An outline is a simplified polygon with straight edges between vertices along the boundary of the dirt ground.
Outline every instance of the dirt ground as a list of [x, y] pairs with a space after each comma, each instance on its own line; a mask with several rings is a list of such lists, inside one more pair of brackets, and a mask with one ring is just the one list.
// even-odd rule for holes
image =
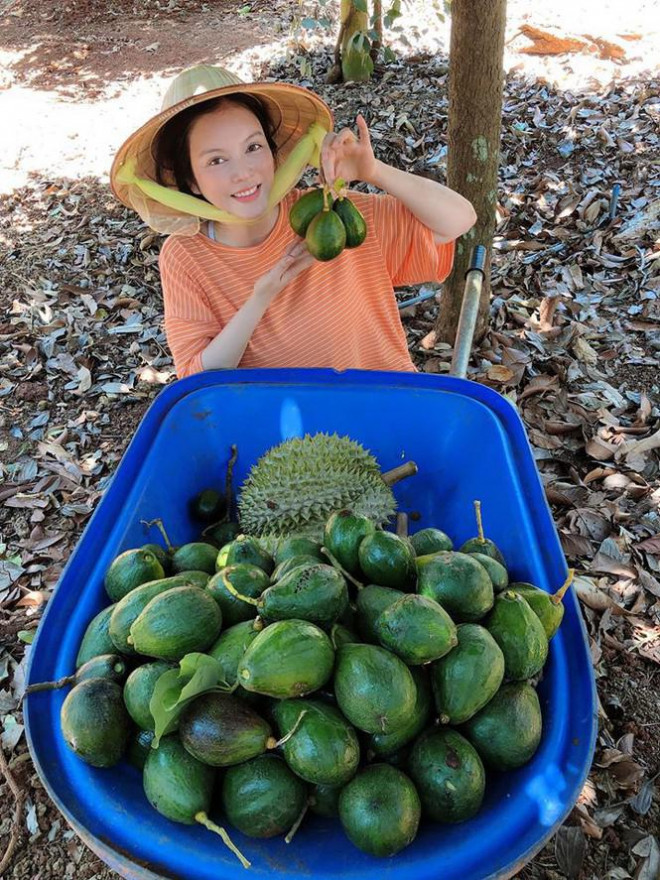
[[[291, 0], [237, 2], [190, 0], [41, 0], [0, 0], [0, 192], [6, 217], [0, 233], [0, 272], [4, 273], [0, 304], [0, 339], [13, 328], [21, 295], [52, 269], [60, 284], [58, 305], [46, 293], [38, 303], [57, 335], [61, 309], [91, 288], [77, 288], [59, 262], [56, 248], [66, 249], [71, 228], [80, 227], [75, 256], [59, 257], [85, 266], [87, 247], [100, 268], [95, 282], [102, 291], [105, 273], [115, 285], [112, 296], [87, 305], [107, 311], [113, 321], [132, 310], [138, 297], [145, 319], [157, 320], [160, 312], [154, 239], [137, 223], [130, 224], [107, 190], [107, 174], [115, 151], [123, 139], [158, 109], [164, 82], [183, 66], [199, 62], [224, 63], [247, 80], [286, 64], [292, 69], [321, 46], [327, 51], [333, 35], [301, 28], [299, 20], [315, 6]], [[65, 546], [47, 544], [38, 515], [13, 506], [0, 521], [0, 561], [43, 540], [48, 552], [32, 557], [23, 592], [3, 594], [0, 622], [1, 646], [9, 664], [0, 668], [0, 688], [8, 688], [9, 670], [15, 677], [26, 661], [19, 633], [31, 629], [70, 549], [152, 398], [173, 375], [162, 336], [154, 336], [146, 364], [137, 342], [121, 349], [123, 373], [113, 359], [121, 340], [100, 330], [92, 354], [107, 384], [122, 384], [129, 369], [136, 377], [129, 394], [108, 390], [87, 405], [71, 398], [71, 374], [38, 371], [35, 340], [27, 331], [15, 344], [24, 361], [1, 362], [0, 382], [19, 376], [0, 422], [3, 462], [20, 462], [28, 449], [33, 420], [50, 408], [88, 456], [99, 443], [100, 459], [88, 459], [84, 478], [65, 499], [72, 509], [56, 519]], [[516, 876], [521, 880], [572, 877], [582, 880], [658, 880], [657, 835], [660, 812], [652, 781], [660, 769], [658, 744], [660, 664], [619, 641], [610, 607], [585, 608], [606, 724], [599, 745], [599, 767], [569, 825], [583, 836], [558, 836]], [[658, 72], [660, 43], [656, 4], [639, 0], [600, 3], [596, 13], [590, 0], [563, 0], [546, 9], [522, 0], [510, 0], [505, 65], [509, 76], [519, 77], [521, 91], [544, 81], [578, 97], [572, 104], [584, 108], [624, 77], [641, 107], [647, 80]], [[0, 714], [5, 715], [3, 739], [15, 783], [24, 794], [13, 856], [0, 880], [118, 880], [76, 837], [45, 794], [22, 739], [12, 744], [3, 699], [9, 690], [0, 690]], [[641, 402], [638, 430], [658, 416], [657, 300], [636, 298], [639, 286], [631, 285], [618, 302], [585, 308], [584, 324], [595, 330], [588, 340], [597, 347], [603, 313], [618, 309], [636, 325], [617, 324], [601, 365], [609, 386]], [[562, 481], [553, 483], [556, 521], [571, 520], [571, 548], [580, 556], [579, 540], [595, 539], [602, 522], [587, 507], [606, 511], [622, 530], [649, 515], [651, 490], [658, 485], [657, 461], [642, 471], [648, 494], [635, 496], [642, 483], [609, 486], [591, 504], [583, 459], [573, 458], [567, 438]], [[445, 68], [450, 21], [438, 22], [430, 4], [414, 0], [405, 7], [401, 34], [391, 37], [395, 50], [439, 78]], [[525, 25], [589, 38], [590, 51], [555, 56], [526, 54]], [[417, 363], [441, 368], [446, 352], [421, 346], [432, 326], [433, 312], [411, 312], [406, 325]], [[97, 233], [99, 216], [117, 228], [116, 254], [127, 239], [138, 236], [142, 245], [120, 267], [112, 266]], [[15, 828], [11, 792], [0, 777], [0, 859]], [[505, 251], [500, 262], [502, 289], [515, 297], [519, 315], [532, 295], [507, 281]], [[514, 338], [516, 330], [503, 306], [494, 319], [494, 332]], [[526, 422], [547, 459], [551, 448], [542, 438], [547, 422]], [[37, 248], [43, 241], [46, 255], [34, 253], [31, 272], [19, 252]], [[59, 476], [71, 478], [73, 464], [58, 451]], [[637, 611], [640, 603], [624, 583], [622, 600]], [[580, 290], [566, 308], [579, 324]], [[571, 368], [562, 350], [556, 374], [565, 378]], [[341, 106], [351, 108], [351, 87], [339, 95]], [[619, 515], [614, 500], [625, 497], [631, 506]], [[33, 479], [23, 470], [12, 473], [12, 481]], [[569, 487], [571, 470], [579, 467], [581, 478]], [[649, 782], [650, 801], [646, 804], [639, 791]], [[558, 164], [556, 154], [547, 155], [547, 169]], [[649, 619], [657, 621], [657, 607], [648, 606]], [[597, 411], [592, 403], [581, 398], [585, 411]], [[619, 104], [623, 116], [627, 98], [622, 90]], [[613, 766], [620, 771], [614, 782], [607, 773]], [[583, 514], [582, 533], [572, 525]], [[649, 519], [648, 542], [657, 519]], [[606, 202], [609, 184], [597, 196]], [[92, 365], [92, 355], [75, 366]]]

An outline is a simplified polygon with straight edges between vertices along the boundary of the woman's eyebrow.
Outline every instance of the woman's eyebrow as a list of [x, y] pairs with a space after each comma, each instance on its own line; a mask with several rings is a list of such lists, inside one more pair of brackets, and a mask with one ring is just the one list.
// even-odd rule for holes
[[[203, 151], [198, 156], [204, 156], [210, 153], [214, 153], [223, 152], [223, 148], [218, 147], [214, 147]], [[265, 136], [262, 130], [256, 130], [250, 134], [244, 139], [244, 143], [249, 140], [256, 136], [260, 136], [265, 137]]]

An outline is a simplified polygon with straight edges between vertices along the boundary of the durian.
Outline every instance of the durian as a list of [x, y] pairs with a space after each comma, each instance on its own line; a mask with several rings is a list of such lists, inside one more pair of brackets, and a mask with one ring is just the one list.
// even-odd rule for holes
[[347, 437], [318, 433], [288, 440], [268, 450], [253, 466], [241, 488], [238, 505], [241, 527], [244, 533], [261, 537], [283, 537], [291, 534], [302, 535], [321, 541], [325, 523], [332, 512], [347, 508], [364, 515], [383, 526], [396, 511], [396, 503], [390, 486], [385, 482], [375, 457], [358, 443]]

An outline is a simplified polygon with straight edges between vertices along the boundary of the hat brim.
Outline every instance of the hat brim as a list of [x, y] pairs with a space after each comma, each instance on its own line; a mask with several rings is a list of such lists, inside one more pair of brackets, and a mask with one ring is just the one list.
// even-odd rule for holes
[[[300, 86], [286, 83], [240, 83], [208, 91], [188, 98], [160, 112], [130, 136], [119, 149], [113, 162], [110, 174], [110, 182], [113, 193], [123, 204], [138, 211], [144, 217], [145, 198], [134, 186], [121, 182], [117, 177], [119, 171], [128, 160], [135, 160], [137, 176], [156, 181], [157, 177], [152, 148], [154, 139], [166, 123], [183, 110], [201, 103], [236, 94], [249, 94], [261, 99], [267, 108], [275, 129], [274, 138], [278, 148], [278, 161], [283, 161], [312, 123], [317, 122], [330, 132], [334, 125], [332, 112], [322, 99], [312, 92]], [[155, 202], [150, 207], [149, 213], [176, 220], [179, 212]]]

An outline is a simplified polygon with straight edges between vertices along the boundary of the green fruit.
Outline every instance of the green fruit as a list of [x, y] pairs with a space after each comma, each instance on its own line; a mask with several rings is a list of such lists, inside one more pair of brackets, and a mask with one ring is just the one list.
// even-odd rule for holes
[[454, 725], [463, 723], [475, 714], [492, 699], [502, 683], [504, 675], [504, 656], [497, 643], [487, 629], [477, 624], [462, 624], [457, 631], [458, 644], [449, 654], [431, 665], [431, 678], [436, 706], [442, 723]]
[[300, 555], [288, 558], [279, 563], [273, 572], [271, 579], [273, 583], [277, 583], [288, 574], [297, 568], [314, 566], [320, 563], [317, 557], [309, 555]]
[[150, 552], [154, 554], [160, 563], [166, 576], [171, 573], [171, 555], [165, 548], [158, 544], [152, 543], [148, 543], [141, 546], [141, 550]]
[[304, 237], [311, 222], [324, 208], [324, 192], [322, 188], [317, 188], [311, 190], [300, 197], [291, 208], [289, 214], [289, 224], [297, 236]]
[[436, 602], [424, 596], [413, 594], [407, 594], [387, 607], [376, 620], [375, 630], [381, 645], [396, 654], [408, 665], [420, 665], [435, 660], [448, 654], [457, 643], [456, 626], [445, 610]]
[[129, 641], [138, 653], [155, 658], [177, 662], [189, 652], [202, 652], [216, 640], [220, 632], [222, 621], [220, 608], [211, 595], [202, 588], [194, 586], [180, 586], [160, 594], [151, 600], [130, 627]]
[[471, 622], [481, 619], [493, 606], [494, 596], [492, 582], [483, 566], [469, 555], [461, 552], [446, 551], [416, 558], [418, 575], [417, 588], [419, 594], [429, 597], [442, 605], [456, 622]]
[[276, 741], [271, 736], [272, 731], [268, 723], [249, 707], [231, 695], [215, 692], [210, 692], [197, 697], [184, 710], [179, 722], [179, 737], [186, 751], [198, 760], [215, 767], [228, 766], [249, 760], [275, 745]]
[[316, 785], [311, 787], [309, 799], [310, 810], [317, 815], [327, 818], [334, 818], [339, 816], [339, 797], [343, 786]]
[[433, 707], [432, 702], [431, 687], [425, 670], [420, 667], [415, 667], [410, 670], [415, 684], [416, 692], [415, 704], [412, 711], [403, 724], [389, 733], [380, 733], [372, 734], [369, 740], [369, 748], [376, 755], [388, 760], [419, 735], [429, 721]]
[[155, 735], [153, 731], [149, 730], [135, 730], [132, 734], [130, 738], [126, 754], [127, 761], [139, 770], [143, 771], [147, 758], [151, 750], [151, 745]]
[[301, 535], [293, 535], [282, 539], [278, 542], [274, 557], [275, 565], [278, 566], [286, 560], [302, 556], [315, 558], [320, 562], [325, 562], [327, 561], [321, 552], [321, 544], [306, 537]]
[[359, 546], [362, 540], [376, 531], [376, 526], [372, 520], [365, 516], [356, 514], [349, 510], [341, 510], [332, 514], [327, 521], [324, 530], [324, 545], [346, 571], [357, 577], [361, 574], [358, 555]]
[[557, 601], [557, 594], [553, 595], [531, 584], [523, 582], [517, 582], [510, 585], [510, 589], [523, 597], [528, 603], [542, 624], [548, 641], [555, 635], [563, 619], [564, 609], [561, 598]]
[[416, 556], [423, 556], [442, 551], [451, 551], [453, 548], [453, 543], [447, 534], [440, 530], [435, 528], [425, 528], [410, 536], [410, 541]]
[[[205, 653], [217, 660], [222, 667], [224, 680], [231, 688], [238, 681], [238, 665], [248, 647], [256, 637], [263, 627], [255, 628], [255, 620], [250, 620], [235, 624], [222, 632], [219, 638]], [[236, 692], [237, 696], [242, 696], [243, 689], [239, 687]]]
[[116, 648], [109, 634], [110, 618], [116, 606], [112, 604], [102, 610], [91, 620], [86, 629], [77, 654], [76, 663], [76, 669], [78, 669], [93, 657], [105, 654], [111, 654], [115, 652]]
[[408, 540], [389, 532], [377, 531], [361, 540], [358, 551], [359, 565], [367, 580], [372, 583], [405, 591], [414, 589], [416, 572], [415, 563], [415, 554]]
[[332, 210], [339, 216], [345, 228], [346, 238], [346, 248], [352, 248], [357, 247], [363, 243], [367, 234], [367, 226], [364, 217], [351, 200], [347, 197], [342, 197], [335, 200]]
[[345, 580], [341, 574], [331, 566], [320, 563], [313, 566], [297, 568], [287, 574], [275, 584], [264, 591], [257, 605], [260, 615], [270, 621], [290, 619], [307, 620], [323, 627], [329, 627], [342, 615], [348, 604], [348, 593]]
[[226, 511], [226, 503], [224, 495], [212, 488], [207, 488], [198, 493], [191, 501], [189, 506], [191, 517], [196, 520], [209, 523], [217, 523], [224, 515]]
[[241, 533], [240, 524], [230, 521], [213, 524], [202, 531], [202, 537], [206, 543], [210, 543], [220, 549], [235, 539]]
[[173, 572], [178, 573], [192, 571], [204, 571], [211, 575], [215, 573], [216, 569], [216, 560], [218, 553], [217, 548], [212, 544], [201, 542], [194, 542], [185, 544], [178, 548], [172, 557], [172, 568]]
[[[317, 784], [342, 785], [352, 778], [358, 767], [360, 759], [360, 745], [355, 730], [335, 707], [316, 700], [301, 699], [279, 701], [273, 712], [281, 737], [286, 737], [295, 727], [295, 732], [282, 746], [283, 755], [290, 768], [305, 781]], [[302, 712], [305, 716], [299, 721]]]
[[322, 687], [331, 678], [334, 661], [334, 650], [330, 640], [323, 630], [308, 621], [298, 620], [282, 620], [267, 626], [249, 645], [238, 666], [238, 679], [246, 690], [278, 698], [287, 698], [306, 695]]
[[360, 643], [361, 639], [352, 631], [345, 626], [339, 623], [334, 623], [330, 630], [330, 637], [333, 645], [336, 651], [342, 644], [349, 644]]
[[464, 726], [465, 732], [485, 762], [497, 770], [512, 770], [525, 764], [533, 757], [540, 743], [542, 732], [542, 716], [537, 692], [526, 681], [504, 685], [488, 704]]
[[174, 667], [163, 661], [156, 661], [141, 665], [132, 671], [124, 685], [123, 694], [124, 703], [129, 714], [138, 727], [145, 731], [155, 731], [155, 722], [150, 709], [150, 701], [157, 682], [161, 675]]
[[131, 549], [122, 553], [113, 560], [105, 575], [104, 584], [107, 594], [114, 603], [143, 583], [164, 577], [164, 570], [154, 553], [147, 550], [137, 549]]
[[206, 589], [213, 597], [218, 604], [222, 612], [223, 626], [228, 627], [240, 622], [252, 619], [256, 616], [255, 606], [239, 599], [229, 592], [224, 583], [225, 577], [239, 594], [250, 598], [257, 599], [269, 585], [270, 579], [263, 569], [257, 566], [246, 563], [238, 563], [226, 567], [212, 577], [206, 585]]
[[204, 572], [187, 572], [182, 574], [149, 582], [138, 587], [133, 590], [115, 604], [109, 623], [109, 635], [116, 649], [122, 653], [132, 655], [136, 653], [129, 639], [131, 626], [150, 601], [157, 596], [179, 586], [192, 585], [204, 587], [208, 581], [209, 575]]
[[283, 537], [303, 534], [317, 541], [322, 540], [326, 521], [333, 512], [347, 507], [379, 524], [384, 524], [396, 509], [393, 491], [384, 483], [377, 460], [358, 443], [347, 437], [318, 433], [288, 440], [268, 450], [251, 469], [241, 489], [239, 502], [240, 520], [247, 533], [262, 536]]
[[335, 258], [343, 251], [346, 244], [346, 229], [338, 214], [331, 210], [323, 210], [312, 219], [307, 228], [305, 235], [308, 251], [319, 261], [326, 262]]
[[479, 755], [470, 742], [457, 732], [448, 728], [427, 730], [415, 743], [409, 755], [408, 767], [410, 775], [418, 790], [424, 812], [430, 818], [437, 822], [454, 823], [464, 821], [475, 815], [481, 807], [485, 790], [485, 771]]
[[62, 705], [60, 715], [61, 730], [67, 746], [85, 762], [96, 767], [111, 767], [120, 761], [127, 747], [131, 728], [131, 720], [124, 705], [121, 685], [106, 678], [94, 678], [85, 680], [74, 686], [66, 697]]
[[78, 668], [75, 674], [75, 684], [88, 679], [97, 678], [105, 678], [118, 683], [123, 683], [127, 674], [127, 667], [123, 658], [115, 653], [95, 656]]
[[359, 633], [366, 642], [379, 644], [376, 622], [384, 610], [406, 594], [388, 587], [382, 587], [375, 584], [371, 584], [358, 591], [356, 599], [356, 616]]
[[467, 540], [459, 549], [459, 552], [467, 554], [477, 553], [489, 556], [497, 561], [502, 565], [506, 567], [504, 558], [501, 552], [494, 542], [489, 539], [483, 538], [475, 537]]
[[220, 570], [225, 567], [241, 563], [246, 563], [262, 568], [269, 576], [274, 568], [274, 562], [272, 556], [263, 549], [256, 538], [246, 535], [240, 535], [221, 549], [216, 558], [216, 569]]
[[505, 676], [508, 680], [519, 681], [531, 678], [540, 672], [546, 661], [548, 653], [548, 640], [541, 622], [524, 598], [516, 592], [508, 590], [496, 597], [495, 604], [486, 624], [487, 628], [501, 649], [504, 656], [505, 668]]
[[245, 763], [228, 768], [224, 775], [221, 794], [223, 811], [230, 823], [247, 836], [258, 838], [269, 838], [289, 831], [302, 812], [306, 798], [305, 784], [297, 778], [281, 758], [268, 754], [259, 756]]
[[342, 825], [351, 842], [362, 851], [381, 857], [394, 855], [410, 844], [417, 834], [421, 815], [420, 799], [413, 783], [403, 772], [387, 764], [375, 764], [363, 770], [344, 787], [339, 797], [339, 814]]
[[337, 702], [344, 715], [355, 727], [368, 733], [389, 733], [404, 725], [414, 709], [417, 695], [415, 684], [409, 669], [398, 657], [381, 647], [363, 644], [346, 644], [338, 649], [334, 681]]
[[177, 735], [161, 738], [158, 749], [151, 749], [145, 763], [143, 774], [143, 785], [148, 802], [159, 812], [170, 820], [186, 824], [195, 824], [198, 813], [207, 813], [210, 807], [215, 775], [215, 770], [192, 757], [184, 748]]
[[509, 583], [508, 573], [505, 567], [494, 558], [485, 554], [478, 552], [471, 552], [470, 556], [478, 561], [486, 570], [492, 582], [494, 592], [499, 593], [505, 590]]

